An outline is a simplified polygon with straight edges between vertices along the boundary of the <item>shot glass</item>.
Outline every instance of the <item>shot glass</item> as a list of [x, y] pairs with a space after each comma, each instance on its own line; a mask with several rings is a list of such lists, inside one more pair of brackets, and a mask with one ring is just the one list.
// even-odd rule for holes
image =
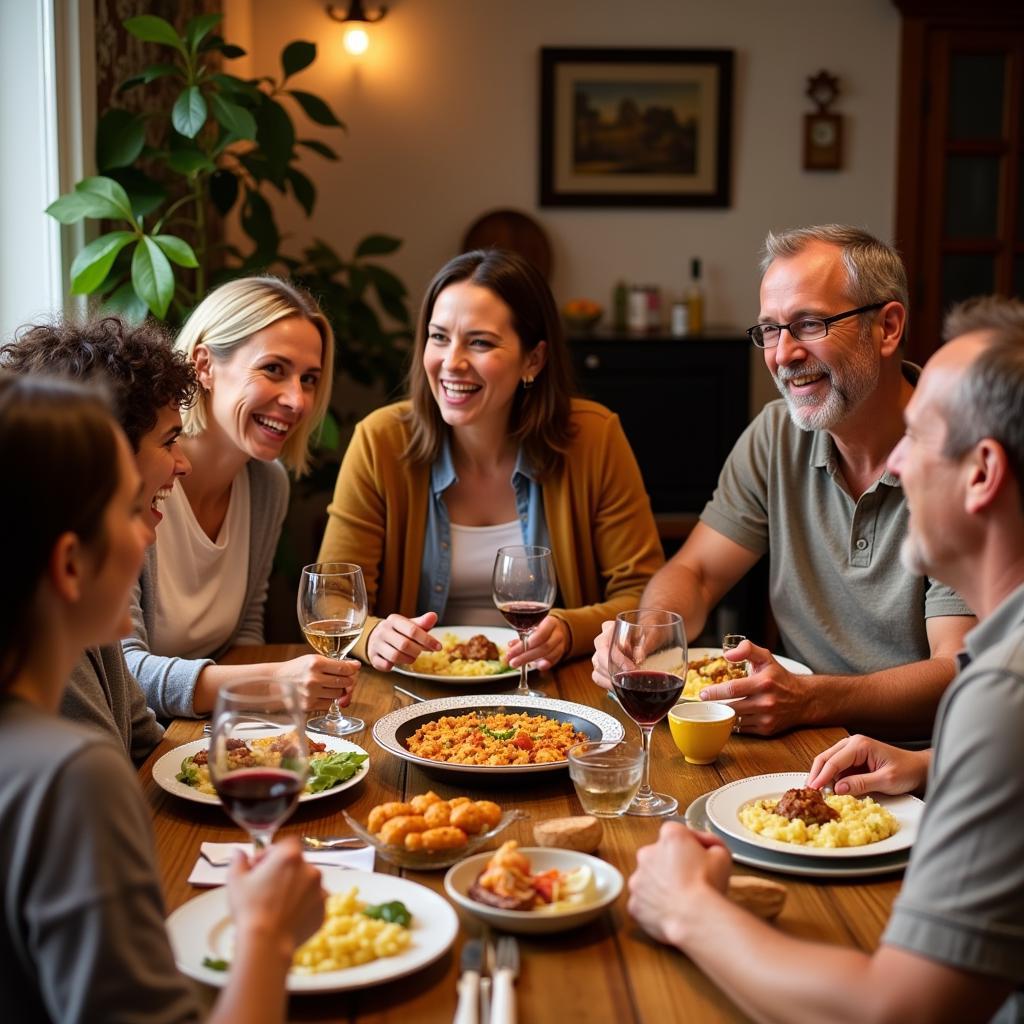
[[[723, 639], [722, 646], [723, 654], [727, 651], [731, 650], [737, 647], [747, 639], [746, 635], [729, 633], [725, 635]], [[742, 666], [749, 675], [749, 662], [745, 660], [734, 664]]]
[[569, 773], [584, 811], [596, 817], [620, 817], [632, 802], [640, 787], [643, 769], [643, 748], [636, 742], [585, 741], [574, 746], [568, 751]]

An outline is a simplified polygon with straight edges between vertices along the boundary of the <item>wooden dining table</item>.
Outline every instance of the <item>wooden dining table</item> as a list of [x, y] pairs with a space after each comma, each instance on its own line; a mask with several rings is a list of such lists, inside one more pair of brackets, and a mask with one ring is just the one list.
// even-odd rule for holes
[[[595, 921], [576, 930], [547, 936], [520, 936], [521, 969], [516, 985], [519, 1020], [530, 1024], [708, 1022], [745, 1020], [743, 1013], [687, 957], [650, 939], [629, 916], [625, 888], [618, 901]], [[342, 810], [364, 821], [373, 805], [434, 790], [445, 798], [463, 794], [523, 809], [530, 817], [514, 823], [502, 837], [529, 847], [535, 822], [583, 813], [566, 770], [491, 780], [472, 775], [437, 777], [379, 748], [369, 733], [373, 722], [410, 701], [393, 688], [397, 684], [428, 698], [501, 690], [499, 685], [471, 690], [362, 669], [349, 711], [367, 721], [366, 731], [347, 737], [370, 752], [370, 769], [363, 782], [332, 797], [301, 805], [279, 834], [341, 835], [349, 832]], [[655, 789], [676, 796], [681, 814], [694, 799], [731, 781], [771, 772], [806, 771], [814, 755], [846, 734], [839, 728], [805, 728], [770, 739], [733, 734], [716, 762], [706, 766], [688, 765], [674, 745], [665, 722], [655, 727], [651, 749], [651, 781]], [[794, 937], [874, 951], [900, 885], [899, 875], [845, 881], [774, 875], [737, 865], [736, 873], [760, 875], [785, 883], [788, 899], [774, 926]], [[288, 1020], [377, 1023], [389, 1021], [451, 1022], [456, 1008], [460, 945], [481, 930], [478, 920], [462, 917], [459, 935], [451, 951], [430, 966], [397, 982], [346, 992], [292, 996]], [[186, 882], [204, 841], [229, 842], [246, 838], [220, 808], [186, 801], [165, 792], [152, 779], [152, 764], [170, 748], [202, 736], [201, 721], [177, 720], [139, 773], [153, 814], [157, 852], [168, 913], [202, 892]], [[550, 696], [595, 706], [623, 721], [627, 737], [638, 738], [638, 730], [618, 705], [590, 680], [590, 661], [580, 660], [532, 677], [533, 685]], [[598, 855], [628, 877], [634, 868], [637, 848], [655, 841], [661, 820], [626, 816], [606, 820]], [[309, 651], [300, 644], [237, 648], [226, 660], [238, 664], [287, 660]], [[377, 857], [375, 871], [404, 876], [443, 895], [443, 872], [401, 871]]]

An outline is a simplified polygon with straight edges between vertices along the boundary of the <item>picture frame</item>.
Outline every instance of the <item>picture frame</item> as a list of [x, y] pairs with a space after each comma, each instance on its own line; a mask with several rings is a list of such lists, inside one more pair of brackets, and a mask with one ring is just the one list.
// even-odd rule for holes
[[540, 206], [725, 207], [730, 206], [732, 105], [734, 56], [732, 50], [649, 48], [541, 48]]

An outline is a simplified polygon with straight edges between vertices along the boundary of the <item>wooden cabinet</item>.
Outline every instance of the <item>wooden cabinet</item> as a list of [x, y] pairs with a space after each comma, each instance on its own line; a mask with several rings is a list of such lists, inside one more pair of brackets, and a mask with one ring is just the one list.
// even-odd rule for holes
[[679, 338], [657, 335], [634, 336], [609, 334], [571, 335], [570, 345], [580, 393], [609, 407], [619, 415], [639, 463], [656, 514], [663, 520], [675, 513], [699, 513], [713, 491], [723, 462], [748, 421], [750, 376], [749, 341], [740, 331]]

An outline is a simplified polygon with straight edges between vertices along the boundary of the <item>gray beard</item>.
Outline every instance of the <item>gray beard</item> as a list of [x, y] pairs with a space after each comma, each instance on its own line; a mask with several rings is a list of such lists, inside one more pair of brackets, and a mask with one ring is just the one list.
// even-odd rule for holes
[[[775, 385], [786, 402], [791, 422], [803, 431], [831, 430], [840, 424], [878, 386], [880, 359], [863, 341], [837, 376], [826, 364], [816, 360], [807, 362], [798, 371], [772, 375]], [[805, 399], [794, 398], [786, 386], [787, 382], [795, 377], [823, 371], [828, 377], [829, 389], [823, 400], [811, 396]]]

